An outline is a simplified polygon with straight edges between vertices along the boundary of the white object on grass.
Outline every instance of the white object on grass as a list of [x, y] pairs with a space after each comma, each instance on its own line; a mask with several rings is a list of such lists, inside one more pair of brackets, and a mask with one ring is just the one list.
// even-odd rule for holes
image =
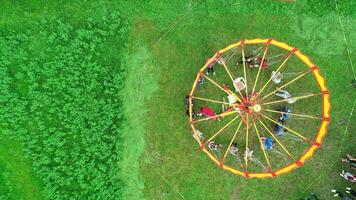
[[245, 81], [243, 77], [240, 77], [236, 78], [233, 82], [234, 87], [236, 91], [237, 92], [243, 90], [246, 86]]
[[197, 129], [196, 128], [196, 133], [199, 138], [196, 138], [196, 136], [194, 132], [193, 132], [192, 136], [194, 136], [192, 137], [200, 140], [200, 141], [204, 139], [203, 134], [202, 132]]
[[229, 105], [231, 106], [238, 101], [237, 97], [235, 95], [231, 94], [229, 94], [227, 98], [228, 98]]
[[283, 74], [281, 72], [277, 72], [277, 73], [274, 71], [272, 71], [271, 76], [272, 80], [275, 84], [279, 84], [281, 81], [283, 77]]
[[288, 91], [284, 90], [278, 90], [275, 94], [275, 95], [284, 99], [288, 99], [292, 97]]

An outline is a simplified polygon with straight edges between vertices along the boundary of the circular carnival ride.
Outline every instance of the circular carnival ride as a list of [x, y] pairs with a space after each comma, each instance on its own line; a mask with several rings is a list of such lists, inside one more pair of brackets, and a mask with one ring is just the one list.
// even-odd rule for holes
[[189, 95], [186, 96], [186, 107], [193, 136], [204, 153], [220, 167], [233, 173], [249, 178], [261, 178], [274, 177], [290, 171], [303, 165], [307, 159], [311, 157], [320, 146], [327, 131], [327, 127], [330, 120], [330, 112], [331, 106], [329, 100], [330, 95], [324, 79], [321, 75], [318, 67], [311, 62], [301, 51], [284, 43], [271, 39], [254, 39], [250, 40], [243, 40], [218, 51], [213, 57], [207, 59], [206, 63], [198, 72]]

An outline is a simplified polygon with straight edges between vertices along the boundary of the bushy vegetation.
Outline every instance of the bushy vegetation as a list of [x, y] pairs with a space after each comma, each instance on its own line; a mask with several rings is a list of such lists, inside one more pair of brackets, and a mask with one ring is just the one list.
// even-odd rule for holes
[[2, 185], [0, 187], [0, 192], [1, 190], [0, 196], [0, 200], [5, 200], [10, 198], [11, 189], [12, 189], [10, 185], [8, 183], [6, 179], [10, 178], [8, 176], [7, 169], [5, 169], [5, 168], [1, 166], [0, 171], [1, 174], [0, 179], [0, 183], [2, 183]]
[[35, 171], [43, 182], [44, 188], [42, 192], [46, 199], [116, 199], [121, 196], [123, 183], [118, 176], [120, 170], [117, 164], [121, 157], [121, 144], [122, 102], [117, 98], [123, 86], [125, 72], [122, 66], [123, 59], [121, 55], [127, 38], [127, 21], [116, 12], [111, 14], [104, 15], [99, 19], [90, 18], [79, 24], [71, 24], [58, 17], [43, 19], [34, 24], [30, 24], [29, 29], [16, 31], [10, 28], [0, 30], [0, 101], [2, 105], [0, 109], [1, 133], [21, 140], [25, 145], [25, 155], [32, 160]]

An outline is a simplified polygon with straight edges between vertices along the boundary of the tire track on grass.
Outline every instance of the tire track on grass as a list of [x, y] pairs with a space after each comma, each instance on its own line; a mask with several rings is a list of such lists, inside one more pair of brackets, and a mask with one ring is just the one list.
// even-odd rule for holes
[[351, 57], [351, 53], [350, 52], [348, 43], [344, 29], [343, 22], [342, 24], [341, 16], [339, 11], [339, 7], [337, 1], [338, 0], [335, 0], [336, 12], [337, 10], [338, 15], [339, 23], [343, 36], [343, 37], [345, 44], [349, 60], [351, 68], [353, 75], [354, 80], [356, 80], [356, 76], [353, 64]]
[[[177, 27], [179, 23], [180, 23], [192, 12], [195, 7], [199, 2], [198, 0], [194, 5], [189, 7], [189, 9], [186, 14], [185, 14], [171, 26], [169, 27], [168, 31], [163, 34], [153, 45], [152, 50], [156, 50], [159, 46], [160, 42], [171, 32]], [[168, 185], [178, 194], [180, 198], [185, 199], [185, 197], [180, 193], [179, 189], [174, 186], [171, 182], [160, 173], [155, 168], [151, 167], [152, 162], [149, 154], [145, 148], [144, 150], [145, 158], [147, 162], [153, 171], [155, 173]], [[140, 81], [139, 86], [136, 91], [139, 96], [139, 102], [140, 102], [144, 103], [145, 97], [145, 93], [146, 92], [141, 89], [144, 88], [145, 83], [144, 79], [139, 79]], [[149, 59], [149, 55], [147, 55], [144, 59], [144, 63], [142, 71], [142, 74], [147, 74], [148, 72], [147, 59]], [[145, 144], [143, 136], [144, 133], [139, 128], [138, 130], [140, 139], [143, 146]], [[138, 116], [142, 116], [145, 114], [139, 104], [137, 104], [137, 110], [139, 110], [140, 115]], [[139, 117], [138, 118], [138, 124], [142, 124], [141, 118]]]

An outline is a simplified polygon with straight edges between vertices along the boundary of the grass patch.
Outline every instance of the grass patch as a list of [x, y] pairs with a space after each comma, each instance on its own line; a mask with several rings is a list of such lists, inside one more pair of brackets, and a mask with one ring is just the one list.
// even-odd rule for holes
[[0, 160], [0, 179], [1, 183], [0, 192], [0, 199], [42, 199], [41, 193], [42, 187], [39, 179], [32, 170], [31, 164], [28, 159], [27, 160], [23, 154], [23, 147], [21, 143], [13, 139], [6, 137], [0, 137], [0, 145], [1, 143], [0, 152], [1, 155]]
[[[204, 199], [227, 199], [231, 197], [235, 188], [239, 188], [238, 196], [242, 199], [263, 199], [267, 193], [270, 199], [278, 198], [291, 199], [302, 197], [304, 190], [317, 192], [321, 198], [328, 198], [327, 190], [333, 186], [343, 187], [346, 183], [335, 175], [342, 165], [338, 164], [339, 168], [330, 169], [331, 164], [338, 160], [338, 153], [341, 142], [341, 135], [345, 127], [336, 124], [335, 122], [344, 118], [349, 114], [355, 95], [344, 92], [353, 76], [349, 72], [349, 64], [342, 37], [341, 31], [331, 28], [338, 26], [333, 14], [329, 15], [330, 20], [326, 22], [328, 28], [320, 34], [313, 33], [313, 41], [320, 41], [321, 48], [318, 43], [311, 46], [309, 33], [302, 32], [304, 35], [293, 34], [298, 29], [302, 28], [298, 23], [308, 19], [314, 25], [321, 19], [317, 16], [296, 18], [290, 15], [231, 14], [223, 15], [217, 14], [205, 15], [193, 11], [159, 43], [151, 48], [152, 59], [157, 60], [156, 64], [163, 75], [159, 81], [161, 87], [157, 91], [151, 101], [147, 102], [145, 107], [150, 108], [146, 116], [146, 131], [145, 140], [148, 153], [154, 155], [155, 162], [150, 164], [142, 162], [143, 167], [141, 171], [145, 187], [145, 193], [148, 199], [178, 199], [181, 193], [185, 198]], [[326, 77], [328, 86], [333, 95], [331, 100], [333, 105], [332, 117], [335, 121], [330, 124], [330, 130], [322, 147], [306, 165], [299, 169], [276, 179], [258, 180], [246, 180], [232, 175], [219, 169], [200, 151], [192, 139], [185, 115], [184, 104], [184, 97], [189, 90], [197, 72], [207, 57], [213, 55], [216, 50], [240, 39], [255, 37], [267, 38], [272, 37], [297, 47], [312, 58], [315, 63], [320, 66], [322, 74]], [[151, 29], [144, 34], [143, 27], [140, 27], [140, 32], [137, 37], [144, 40], [150, 44], [155, 44], [156, 35], [163, 34], [158, 30], [153, 34]], [[334, 41], [337, 49], [324, 57], [329, 41]], [[352, 142], [348, 141], [344, 143], [343, 151], [352, 150]], [[323, 188], [316, 182], [309, 190], [308, 185], [321, 175], [319, 179], [323, 184]], [[161, 177], [152, 172], [152, 168], [158, 170], [168, 183]], [[326, 59], [336, 55], [340, 59]], [[319, 38], [329, 38], [325, 42]], [[323, 175], [318, 172], [326, 170]], [[150, 21], [155, 24], [155, 19]], [[351, 53], [356, 53], [352, 48]], [[165, 29], [169, 27], [168, 22]], [[135, 23], [140, 24], [140, 20]]]

